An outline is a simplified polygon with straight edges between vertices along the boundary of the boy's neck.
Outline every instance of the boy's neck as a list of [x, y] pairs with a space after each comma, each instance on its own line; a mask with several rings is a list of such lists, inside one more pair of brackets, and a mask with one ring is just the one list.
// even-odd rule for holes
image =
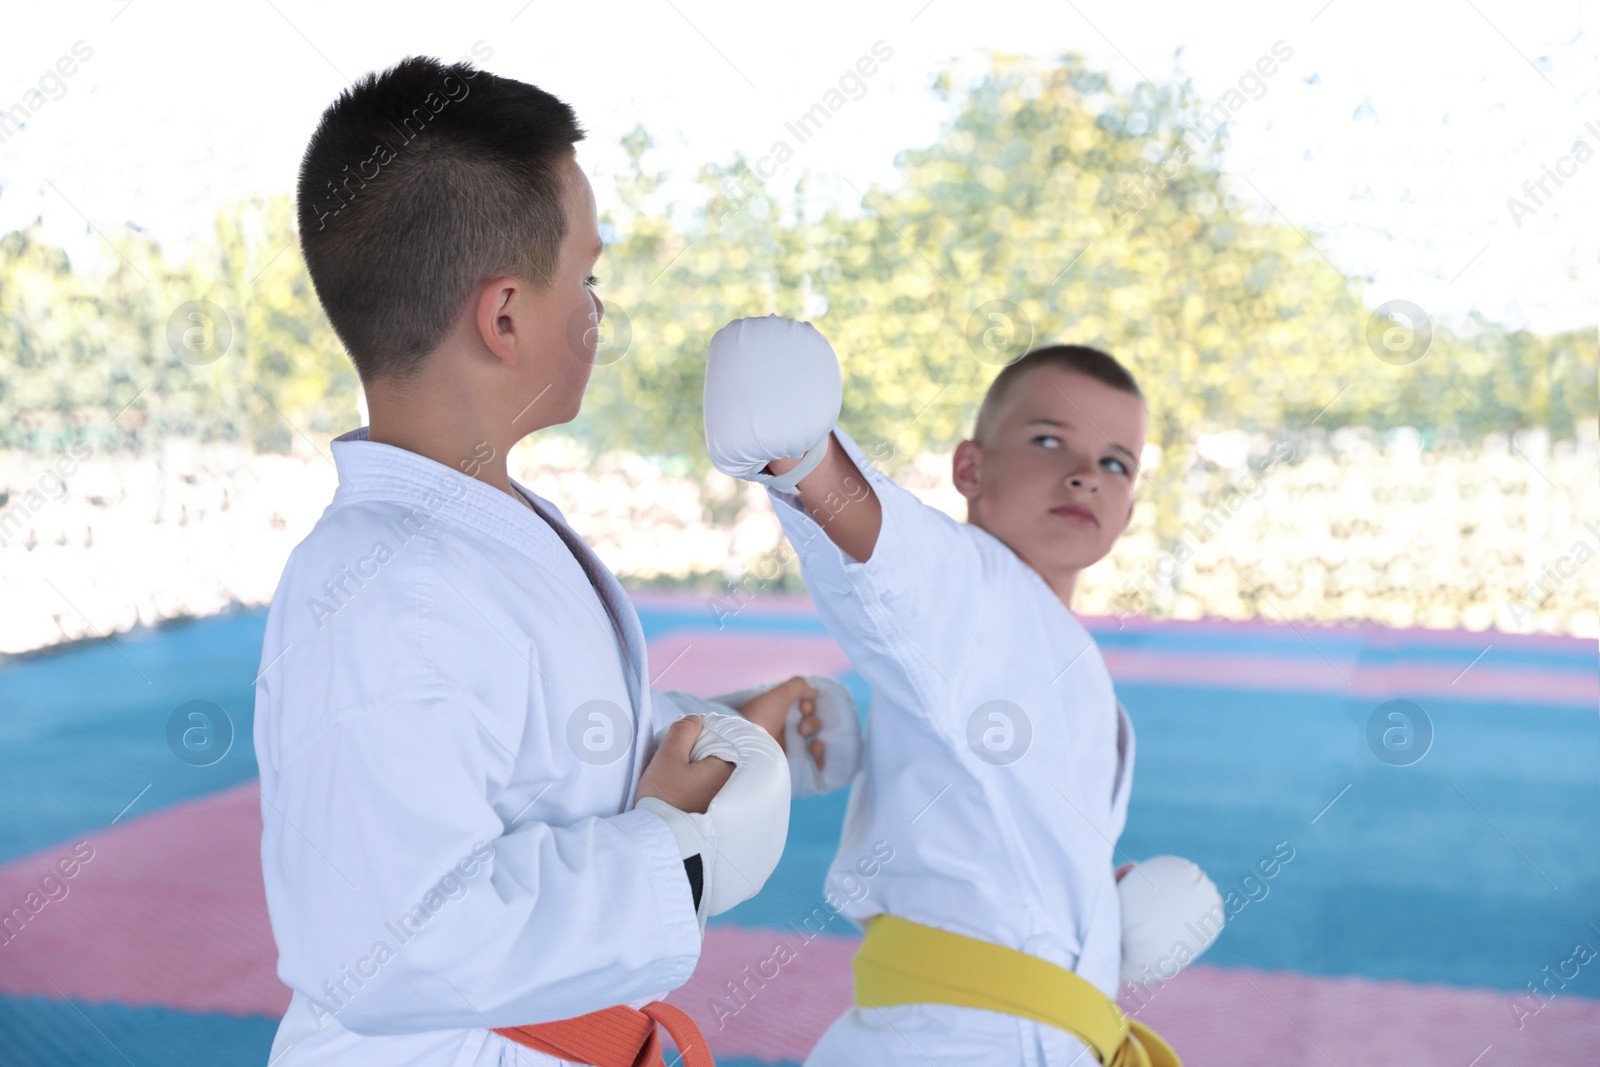
[[969, 503], [967, 522], [989, 533], [1008, 547], [1024, 565], [1033, 570], [1055, 594], [1065, 608], [1070, 612], [1076, 581], [1080, 570], [1071, 570], [1053, 575], [1035, 566], [1014, 547], [998, 534], [988, 529], [979, 518], [975, 517]]
[[511, 443], [502, 435], [459, 414], [464, 407], [437, 400], [425, 401], [380, 384], [366, 388], [369, 413], [368, 439], [417, 454], [475, 478], [520, 500], [510, 483], [506, 455]]
[[1070, 612], [1072, 608], [1072, 600], [1075, 588], [1076, 579], [1079, 572], [1075, 570], [1059, 575], [1051, 575], [1032, 567], [1024, 558], [1024, 564], [1030, 566], [1056, 595], [1064, 607]]
[[1074, 571], [1064, 576], [1053, 577], [1041, 573], [1041, 577], [1057, 596], [1063, 606], [1070, 612], [1072, 608], [1072, 600], [1075, 589], [1075, 584], [1078, 572]]

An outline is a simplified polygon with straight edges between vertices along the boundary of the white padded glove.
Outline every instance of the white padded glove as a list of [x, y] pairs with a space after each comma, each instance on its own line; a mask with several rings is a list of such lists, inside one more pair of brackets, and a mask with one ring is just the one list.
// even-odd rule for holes
[[786, 842], [789, 817], [790, 791], [789, 771], [783, 752], [765, 729], [739, 716], [710, 712], [702, 715], [702, 731], [689, 753], [691, 762], [714, 755], [735, 764], [733, 773], [702, 814], [684, 812], [655, 796], [640, 799], [636, 806], [659, 815], [673, 831], [683, 859], [698, 853], [702, 858], [703, 886], [697, 918], [703, 935], [708, 917], [719, 914], [756, 895], [775, 869]]
[[[707, 448], [713, 464], [723, 473], [789, 492], [822, 461], [841, 408], [842, 382], [838, 360], [827, 340], [809, 323], [771, 316], [735, 320], [719, 330], [710, 343], [705, 375], [704, 417]], [[763, 474], [763, 468], [773, 460], [800, 457], [802, 462], [782, 475]]]
[[1226, 921], [1226, 911], [1216, 887], [1200, 867], [1185, 859], [1167, 854], [1138, 862], [1117, 882], [1122, 914], [1122, 979], [1137, 987], [1167, 981], [1206, 950], [1216, 939]]
[[[862, 752], [862, 737], [857, 710], [850, 692], [833, 678], [806, 674], [806, 681], [817, 691], [816, 714], [820, 722], [820, 730], [809, 738], [799, 733], [798, 727], [802, 717], [798, 700], [790, 706], [786, 716], [784, 748], [789, 766], [794, 797], [819, 796], [851, 785], [859, 769]], [[715, 703], [735, 708], [770, 689], [770, 684], [712, 698]], [[824, 768], [819, 770], [808, 750], [810, 741], [819, 739], [825, 744]]]

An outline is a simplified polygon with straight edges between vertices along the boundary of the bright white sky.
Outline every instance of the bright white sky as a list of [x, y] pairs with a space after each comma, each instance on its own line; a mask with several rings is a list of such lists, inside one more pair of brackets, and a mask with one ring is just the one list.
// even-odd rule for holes
[[[980, 48], [1046, 56], [1077, 50], [1120, 82], [1190, 77], [1203, 99], [1215, 100], [1279, 39], [1294, 50], [1265, 92], [1235, 116], [1227, 165], [1245, 199], [1269, 201], [1345, 273], [1373, 276], [1365, 300], [1409, 299], [1441, 318], [1475, 309], [1498, 321], [1548, 330], [1595, 324], [1600, 225], [1600, 38], [1579, 4], [1512, 0], [1299, 0], [1265, 3], [968, 0], [818, 1], [784, 5], [716, 0], [449, 3], [395, 2], [343, 7], [313, 0], [27, 4], [9, 13], [0, 45], [0, 109], [13, 106], [80, 39], [94, 54], [0, 151], [0, 233], [44, 218], [46, 236], [84, 265], [110, 254], [89, 229], [132, 220], [181, 257], [218, 202], [255, 193], [292, 192], [298, 158], [320, 112], [352, 78], [418, 52], [450, 60], [490, 51], [483, 68], [538, 84], [572, 103], [591, 134], [580, 155], [605, 206], [619, 138], [641, 120], [661, 146], [647, 161], [686, 183], [701, 163], [761, 154], [878, 39], [895, 54], [772, 184], [778, 188], [809, 167], [820, 189], [854, 205], [852, 189], [895, 182], [894, 154], [933, 139], [944, 112], [925, 88], [936, 69], [957, 56], [978, 71]], [[1517, 228], [1505, 202], [1583, 140], [1593, 154]]]

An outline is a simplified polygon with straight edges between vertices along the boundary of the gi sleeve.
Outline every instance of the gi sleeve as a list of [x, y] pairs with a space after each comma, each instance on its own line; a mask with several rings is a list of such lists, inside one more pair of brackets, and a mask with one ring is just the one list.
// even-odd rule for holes
[[651, 689], [651, 701], [655, 731], [658, 735], [679, 719], [689, 715], [713, 713], [738, 714], [737, 708], [681, 691], [661, 691]]
[[686, 982], [697, 963], [701, 941], [690, 884], [672, 832], [659, 817], [642, 809], [555, 825], [533, 822], [509, 832], [486, 798], [494, 745], [472, 696], [447, 685], [395, 693], [330, 718], [331, 725], [278, 769], [263, 799], [266, 893], [280, 952], [278, 975], [348, 1030], [371, 1035], [540, 1023], [659, 995]]
[[[875, 656], [896, 662], [927, 703], [941, 704], [960, 665], [966, 633], [984, 624], [983, 560], [971, 529], [903, 489], [875, 467], [849, 435], [835, 427], [834, 434], [876, 494], [882, 507], [882, 525], [870, 559], [859, 563], [831, 542], [814, 516], [808, 513], [796, 493], [768, 490], [779, 522], [797, 553], [808, 588], [830, 630], [866, 675]], [[849, 497], [823, 506], [851, 507]]]

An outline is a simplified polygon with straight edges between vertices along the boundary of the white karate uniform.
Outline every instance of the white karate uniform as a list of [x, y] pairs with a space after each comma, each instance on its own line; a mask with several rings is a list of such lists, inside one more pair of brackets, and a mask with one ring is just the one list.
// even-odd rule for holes
[[[1091, 636], [1040, 577], [998, 538], [926, 505], [873, 468], [853, 439], [834, 430], [882, 503], [882, 528], [869, 561], [857, 563], [830, 542], [793, 493], [768, 490], [779, 519], [798, 554], [806, 584], [826, 624], [874, 692], [862, 770], [851, 791], [840, 844], [826, 887], [846, 904], [840, 913], [858, 924], [882, 912], [1032, 954], [1074, 971], [1113, 998], [1118, 992], [1121, 930], [1112, 846], [1124, 827], [1134, 755], [1133, 730]], [[967, 1007], [919, 1004], [875, 1009], [853, 1008], [835, 1021], [806, 1061], [808, 1067], [854, 1064], [957, 1065], [1088, 1065], [1097, 1061], [1074, 1036], [1025, 1018]]]
[[322, 1064], [448, 1067], [562, 1063], [489, 1031], [575, 1016], [621, 1003], [639, 1007], [687, 981], [698, 960], [702, 939], [674, 833], [658, 815], [632, 808], [633, 793], [659, 728], [678, 716], [672, 701], [649, 691], [644, 638], [636, 613], [618, 583], [549, 503], [518, 486], [544, 517], [467, 474], [401, 449], [368, 441], [363, 427], [332, 444], [340, 484], [332, 503], [288, 561], [268, 615], [254, 725], [263, 811], [262, 867], [282, 979], [295, 993], [272, 1046], [273, 1067]]

